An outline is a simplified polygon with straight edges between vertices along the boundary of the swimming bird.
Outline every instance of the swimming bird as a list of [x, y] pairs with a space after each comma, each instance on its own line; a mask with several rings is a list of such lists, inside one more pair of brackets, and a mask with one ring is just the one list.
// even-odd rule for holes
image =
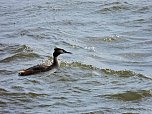
[[71, 54], [73, 53], [66, 51], [63, 49], [59, 48], [55, 48], [54, 50], [53, 57], [53, 61], [52, 65], [49, 65], [41, 64], [31, 67], [30, 68], [19, 71], [19, 75], [22, 76], [30, 75], [35, 74], [42, 72], [50, 71], [55, 72], [59, 67], [60, 66], [57, 58], [60, 54], [68, 53]]

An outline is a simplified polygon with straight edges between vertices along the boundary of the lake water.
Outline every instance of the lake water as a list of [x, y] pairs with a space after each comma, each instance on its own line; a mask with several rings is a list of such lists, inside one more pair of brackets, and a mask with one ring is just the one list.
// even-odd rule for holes
[[[150, 114], [152, 111], [152, 0], [109, 0], [111, 1], [103, 0], [21, 0], [1, 0], [0, 3], [0, 114], [28, 114], [26, 113], [35, 114], [60, 114], [64, 113], [77, 114], [81, 113], [86, 114], [132, 114], [136, 113], [143, 114]], [[52, 59], [52, 54], [56, 46], [72, 52], [72, 55], [65, 54], [60, 56], [61, 66], [60, 70], [50, 75], [48, 72], [29, 76], [18, 76], [18, 71], [43, 62], [49, 63]]]

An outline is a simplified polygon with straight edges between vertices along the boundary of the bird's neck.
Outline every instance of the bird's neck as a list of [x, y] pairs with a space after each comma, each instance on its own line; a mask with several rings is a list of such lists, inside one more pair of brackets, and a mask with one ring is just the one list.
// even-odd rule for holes
[[59, 63], [57, 57], [55, 55], [53, 58], [53, 65], [59, 67]]

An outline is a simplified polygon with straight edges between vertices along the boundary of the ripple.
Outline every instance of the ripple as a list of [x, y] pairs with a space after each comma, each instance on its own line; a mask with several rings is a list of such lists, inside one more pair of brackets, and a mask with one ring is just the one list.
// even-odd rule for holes
[[54, 97], [51, 98], [55, 99], [66, 100], [68, 98], [61, 96], [58, 96]]
[[20, 86], [15, 86], [15, 85], [11, 87], [13, 89], [17, 91], [24, 91], [24, 88]]
[[98, 37], [87, 37], [87, 41], [86, 39], [87, 42], [96, 43], [113, 43], [126, 42], [127, 40], [120, 36], [116, 35], [111, 35], [113, 36]]
[[129, 10], [129, 7], [127, 2], [122, 3], [120, 2], [111, 2], [113, 3], [104, 4], [101, 9], [96, 12], [104, 13], [103, 14], [117, 12], [122, 11]]
[[[26, 36], [29, 37], [33, 38], [37, 40], [42, 39], [47, 39], [49, 37], [48, 33], [44, 32], [47, 28], [39, 27], [38, 28], [36, 24], [36, 27], [33, 27], [32, 29], [32, 27], [24, 29], [19, 30], [21, 29], [11, 32], [12, 33], [7, 33], [6, 36], [10, 38], [15, 37], [13, 38], [19, 37], [17, 38], [22, 38]], [[38, 23], [41, 24], [45, 24], [43, 23]]]
[[151, 5], [147, 5], [149, 6], [138, 7], [138, 5], [134, 11], [133, 9], [133, 12], [138, 13], [146, 13], [150, 11], [151, 11]]
[[86, 92], [90, 92], [90, 89], [88, 88], [78, 87], [74, 87], [72, 91], [77, 93]]
[[10, 75], [14, 73], [13, 71], [5, 70], [0, 70], [0, 74], [3, 75]]
[[91, 111], [85, 112], [82, 114], [104, 114], [104, 111], [99, 111], [101, 110], [97, 111]]
[[137, 53], [134, 52], [130, 53], [124, 53], [118, 54], [125, 58], [130, 59], [140, 60], [144, 59], [148, 57], [151, 57], [152, 55], [151, 53]]
[[73, 82], [78, 80], [68, 77], [65, 77], [63, 76], [57, 81], [68, 82]]
[[27, 97], [32, 98], [41, 96], [45, 96], [48, 94], [41, 94], [33, 92], [25, 92], [27, 93], [21, 92], [22, 93], [18, 92], [10, 92], [3, 89], [0, 89], [1, 93], [1, 95], [5, 96], [6, 97], [10, 96], [10, 97], [18, 99], [21, 98]]
[[[52, 26], [52, 24], [56, 26], [58, 25], [59, 26], [82, 26], [86, 25], [82, 22], [71, 20], [63, 20], [61, 21], [49, 22], [49, 24], [51, 24]], [[87, 23], [86, 22], [86, 24], [87, 24]]]
[[3, 92], [7, 92], [7, 90], [2, 88], [0, 88], [0, 92], [2, 93]]
[[127, 27], [131, 27], [129, 28], [134, 27], [139, 27], [137, 28], [142, 27], [143, 27], [144, 23], [146, 25], [148, 23], [150, 23], [150, 18], [146, 17], [148, 18], [141, 18], [129, 20], [117, 23], [117, 25], [125, 27], [123, 26]]

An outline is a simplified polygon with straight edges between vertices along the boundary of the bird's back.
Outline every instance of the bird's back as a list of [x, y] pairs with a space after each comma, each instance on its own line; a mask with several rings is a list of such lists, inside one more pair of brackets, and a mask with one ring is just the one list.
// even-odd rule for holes
[[38, 65], [37, 65], [24, 70], [19, 71], [19, 75], [22, 76], [30, 75], [42, 72], [45, 72], [53, 69], [54, 68], [51, 64], [51, 66], [44, 65], [42, 64]]

